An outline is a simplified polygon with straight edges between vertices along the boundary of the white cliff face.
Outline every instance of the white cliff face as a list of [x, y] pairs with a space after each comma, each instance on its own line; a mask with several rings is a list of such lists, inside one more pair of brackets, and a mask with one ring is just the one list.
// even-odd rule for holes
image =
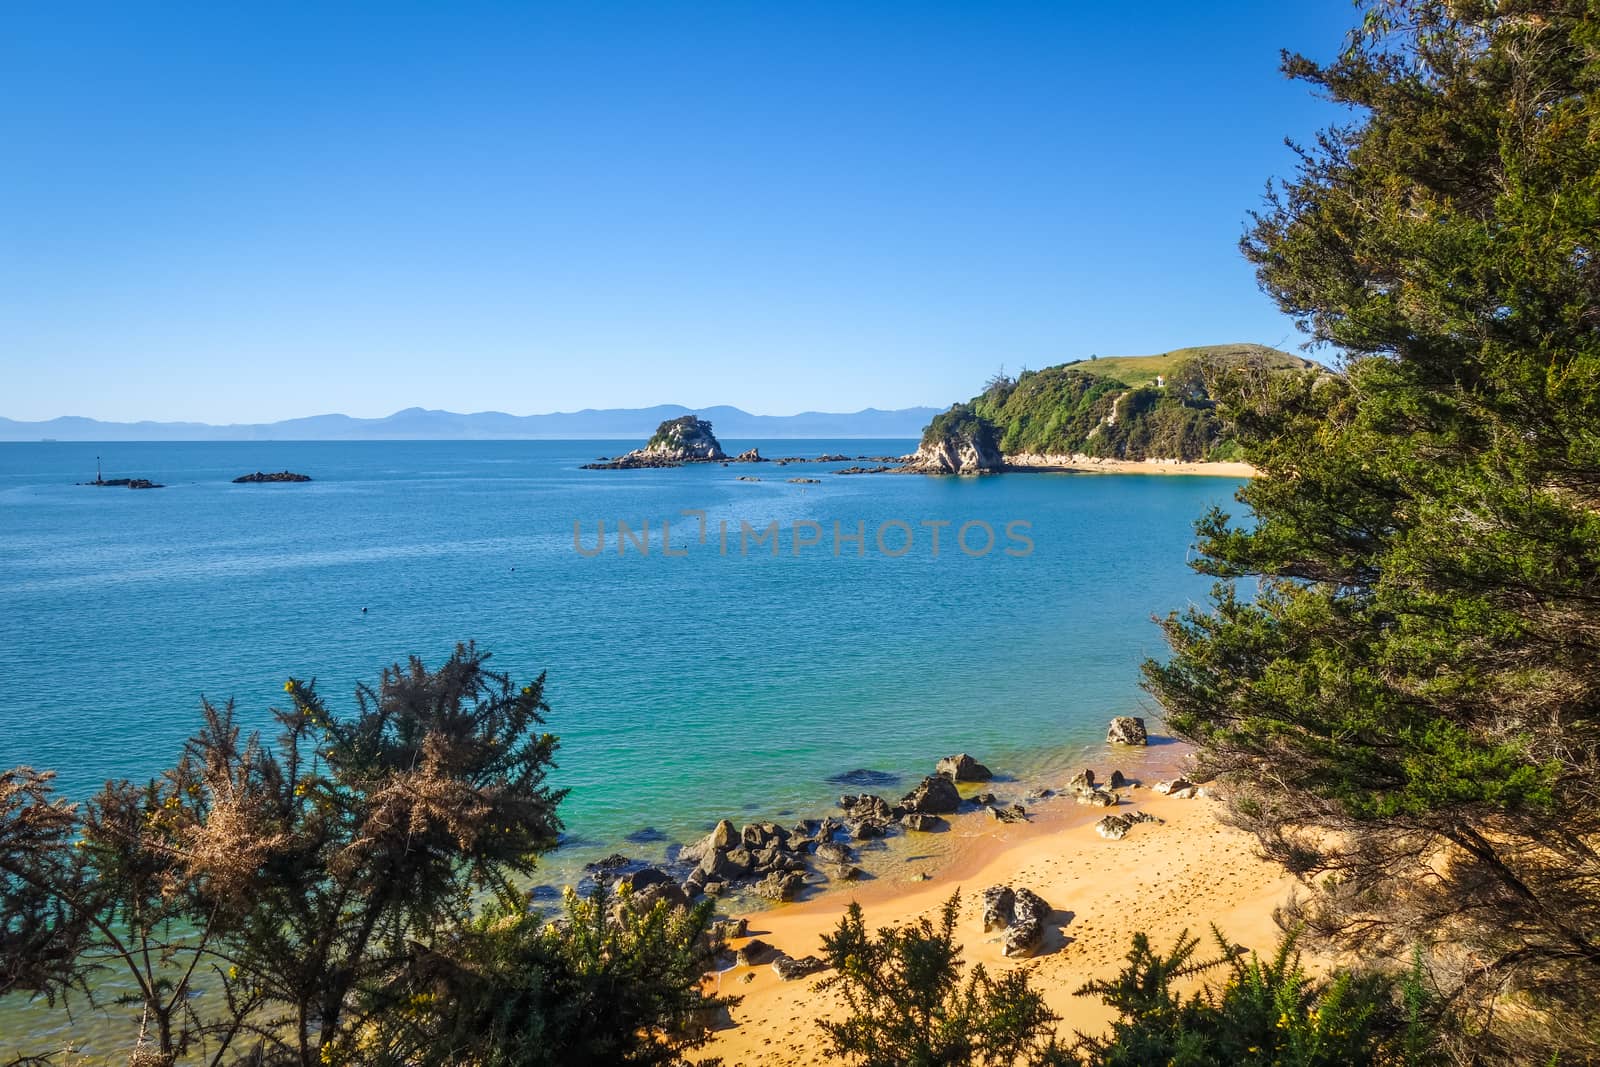
[[921, 447], [910, 465], [914, 469], [938, 473], [975, 474], [1003, 469], [1005, 461], [997, 449], [983, 447], [969, 435], [960, 434], [950, 436], [933, 444]]

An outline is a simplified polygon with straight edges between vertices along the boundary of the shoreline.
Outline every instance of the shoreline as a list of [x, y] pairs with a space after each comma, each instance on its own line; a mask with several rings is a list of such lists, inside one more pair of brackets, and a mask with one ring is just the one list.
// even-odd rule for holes
[[[821, 936], [834, 930], [849, 903], [860, 903], [869, 929], [903, 925], [936, 915], [953, 893], [961, 894], [957, 935], [966, 966], [981, 963], [995, 975], [1021, 968], [1059, 1016], [1058, 1035], [1069, 1041], [1074, 1031], [1100, 1032], [1115, 1016], [1100, 1000], [1073, 995], [1084, 982], [1118, 973], [1136, 931], [1148, 933], [1155, 948], [1167, 948], [1184, 929], [1206, 939], [1213, 921], [1235, 943], [1270, 952], [1280, 935], [1272, 916], [1297, 885], [1293, 876], [1256, 856], [1252, 837], [1219, 822], [1216, 799], [1180, 799], [1154, 794], [1151, 785], [1178, 772], [1188, 747], [1161, 745], [1147, 751], [1138, 766], [1138, 783], [1113, 810], [1082, 805], [1063, 793], [1029, 805], [1030, 822], [1002, 823], [979, 813], [956, 816], [943, 834], [908, 834], [899, 839], [910, 852], [943, 837], [934, 869], [907, 876], [908, 865], [861, 883], [832, 886], [794, 903], [732, 913], [748, 921], [748, 934], [728, 942], [734, 952], [756, 938], [795, 958], [821, 953]], [[784, 982], [766, 961], [707, 974], [707, 989], [742, 997], [700, 1054], [722, 1058], [727, 1066], [775, 1064], [793, 1067], [824, 1062], [818, 1018], [835, 1016], [843, 1006], [837, 995], [815, 990], [828, 972]], [[979, 915], [982, 890], [999, 883], [1028, 887], [1053, 906], [1044, 941], [1034, 956], [1012, 959], [1001, 955], [1001, 932], [984, 933]], [[1138, 810], [1161, 821], [1139, 824], [1122, 840], [1104, 840], [1092, 827], [1103, 815]], [[1103, 757], [1088, 761], [1100, 775], [1111, 761]]]
[[1029, 473], [1086, 473], [1205, 476], [1236, 478], [1253, 478], [1259, 475], [1258, 470], [1246, 462], [1186, 461], [1170, 459], [1123, 460], [1093, 457], [1082, 454], [1041, 454], [1024, 453], [1004, 457], [1006, 472]]

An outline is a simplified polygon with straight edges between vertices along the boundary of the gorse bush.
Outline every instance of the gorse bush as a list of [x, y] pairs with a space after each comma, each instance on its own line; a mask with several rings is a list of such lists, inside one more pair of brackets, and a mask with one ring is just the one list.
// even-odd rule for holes
[[824, 938], [824, 957], [834, 971], [819, 987], [839, 991], [850, 1012], [842, 1021], [822, 1023], [830, 1055], [871, 1067], [955, 1067], [959, 1066], [1068, 1063], [1054, 1038], [1055, 1016], [1019, 970], [995, 979], [979, 964], [962, 979], [961, 947], [954, 942], [959, 892], [944, 905], [937, 923], [924, 919], [912, 926], [867, 932], [861, 907], [852, 903], [834, 933]]
[[0, 780], [0, 993], [89, 996], [109, 976], [136, 989], [129, 999], [142, 1020], [128, 1047], [140, 1064], [245, 1062], [301, 1066], [376, 1061], [387, 1048], [407, 1051], [397, 1062], [513, 1065], [564, 1062], [666, 1063], [696, 1040], [697, 984], [707, 953], [704, 912], [635, 911], [626, 900], [614, 916], [601, 900], [570, 903], [567, 922], [547, 925], [531, 914], [515, 883], [557, 839], [561, 793], [545, 783], [557, 743], [543, 725], [543, 677], [520, 686], [486, 667], [486, 655], [467, 645], [434, 671], [415, 659], [384, 671], [378, 687], [359, 687], [353, 716], [335, 716], [311, 683], [290, 678], [276, 746], [241, 737], [231, 706], [203, 705], [203, 725], [173, 768], [143, 786], [113, 782], [79, 810], [51, 798], [48, 777], [20, 768]]
[[825, 956], [835, 971], [820, 987], [838, 989], [849, 1012], [841, 1021], [821, 1023], [830, 1055], [867, 1067], [955, 1067], [966, 1064], [1107, 1067], [1227, 1067], [1356, 1067], [1369, 1064], [1422, 1065], [1436, 1063], [1434, 1036], [1426, 1021], [1431, 1011], [1420, 971], [1398, 976], [1343, 971], [1315, 980], [1301, 966], [1293, 935], [1285, 935], [1270, 960], [1231, 945], [1214, 930], [1218, 952], [1212, 959], [1196, 958], [1200, 942], [1185, 931], [1168, 953], [1153, 952], [1145, 935], [1135, 934], [1125, 967], [1113, 978], [1083, 984], [1076, 995], [1098, 997], [1118, 1013], [1106, 1036], [1079, 1036], [1070, 1049], [1057, 1039], [1055, 1015], [1021, 969], [995, 978], [979, 964], [962, 976], [961, 947], [954, 942], [959, 893], [943, 907], [939, 919], [868, 934], [860, 908], [853, 904], [834, 933], [824, 938]]

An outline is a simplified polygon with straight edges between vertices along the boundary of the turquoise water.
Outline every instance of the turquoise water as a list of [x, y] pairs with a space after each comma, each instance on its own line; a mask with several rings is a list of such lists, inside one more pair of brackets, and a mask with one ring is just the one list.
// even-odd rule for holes
[[[858, 767], [919, 776], [942, 754], [966, 749], [1008, 774], [1030, 774], [1053, 752], [1102, 737], [1107, 717], [1149, 706], [1137, 687], [1137, 664], [1165, 648], [1150, 617], [1202, 597], [1208, 584], [1185, 568], [1194, 517], [1232, 494], [1234, 482], [1209, 478], [1017, 474], [976, 479], [830, 475], [828, 466], [696, 466], [670, 470], [580, 471], [579, 465], [637, 442], [54, 444], [0, 445], [0, 753], [0, 764], [55, 767], [63, 792], [82, 797], [110, 777], [146, 777], [170, 763], [196, 722], [199, 697], [236, 697], [244, 723], [265, 728], [286, 676], [315, 677], [334, 708], [349, 707], [353, 686], [411, 652], [437, 663], [457, 641], [474, 639], [518, 678], [546, 670], [571, 844], [551, 859], [557, 871], [648, 826], [682, 840], [724, 815], [822, 810], [841, 789], [827, 778]], [[592, 551], [597, 521], [652, 525], [651, 555], [575, 552], [573, 522]], [[756, 444], [767, 455], [902, 453], [910, 441], [725, 442], [730, 453]], [[739, 521], [780, 524], [781, 555], [739, 551]], [[155, 492], [74, 486], [94, 474], [97, 453], [108, 476], [150, 477], [169, 486]], [[974, 558], [951, 544], [957, 527], [970, 520], [991, 524], [996, 547]], [[898, 559], [878, 551], [873, 532], [890, 519], [906, 523], [915, 539]], [[231, 485], [236, 474], [288, 468], [313, 475], [310, 485]], [[865, 554], [832, 545], [833, 522], [866, 528]], [[792, 554], [792, 523], [819, 522], [824, 542]], [[1027, 522], [1032, 554], [1007, 556], [1006, 523]], [[684, 509], [705, 510], [711, 531], [704, 546]], [[661, 519], [687, 555], [660, 554]], [[924, 521], [948, 520], [935, 558]], [[728, 555], [717, 550], [719, 522], [732, 524]], [[887, 528], [885, 545], [898, 552], [907, 531]]]

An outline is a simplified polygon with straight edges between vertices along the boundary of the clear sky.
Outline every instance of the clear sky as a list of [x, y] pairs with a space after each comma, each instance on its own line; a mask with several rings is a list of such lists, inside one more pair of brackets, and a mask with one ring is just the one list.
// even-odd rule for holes
[[1301, 339], [1258, 289], [1235, 244], [1267, 178], [1293, 167], [1284, 137], [1306, 139], [1338, 114], [1277, 72], [1280, 46], [1331, 58], [1357, 14], [1346, 0], [1083, 4], [1054, 2], [502, 3], [117, 3], [0, 5], [0, 415], [31, 420], [70, 413], [117, 420], [263, 421], [333, 411], [371, 417], [412, 405], [523, 414], [575, 408], [728, 403], [761, 413], [945, 404], [973, 394], [992, 371], [1228, 340], [1297, 346]]

